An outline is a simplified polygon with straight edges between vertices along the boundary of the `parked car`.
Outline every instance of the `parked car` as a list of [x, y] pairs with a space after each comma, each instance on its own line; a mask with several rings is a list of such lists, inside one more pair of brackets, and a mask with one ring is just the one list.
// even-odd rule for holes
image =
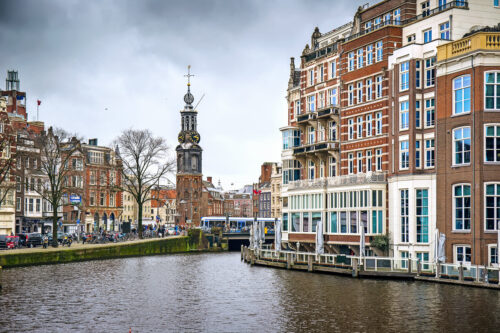
[[167, 234], [170, 235], [176, 235], [176, 233], [175, 228], [171, 227], [167, 229]]
[[39, 233], [22, 233], [18, 235], [19, 237], [19, 245], [22, 247], [32, 247], [41, 246], [43, 241], [42, 239], [42, 235]]

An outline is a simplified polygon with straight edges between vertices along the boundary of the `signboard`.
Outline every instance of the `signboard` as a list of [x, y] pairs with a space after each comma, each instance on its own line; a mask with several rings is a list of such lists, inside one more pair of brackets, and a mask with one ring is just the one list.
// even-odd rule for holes
[[78, 226], [80, 223], [80, 219], [76, 219], [78, 220], [76, 222]]
[[73, 194], [71, 195], [70, 196], [70, 202], [73, 204], [80, 204], [81, 202], [81, 197], [79, 195], [75, 195]]

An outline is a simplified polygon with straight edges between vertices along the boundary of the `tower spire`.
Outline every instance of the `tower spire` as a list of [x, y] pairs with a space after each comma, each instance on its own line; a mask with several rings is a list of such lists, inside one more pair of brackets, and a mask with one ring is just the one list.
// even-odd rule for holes
[[194, 96], [191, 94], [190, 89], [190, 77], [193, 77], [194, 75], [190, 73], [190, 71], [191, 65], [188, 65], [188, 74], [183, 76], [187, 77], [188, 81], [187, 86], [187, 92], [184, 97], [184, 100], [188, 109], [193, 109], [192, 104], [194, 100]]

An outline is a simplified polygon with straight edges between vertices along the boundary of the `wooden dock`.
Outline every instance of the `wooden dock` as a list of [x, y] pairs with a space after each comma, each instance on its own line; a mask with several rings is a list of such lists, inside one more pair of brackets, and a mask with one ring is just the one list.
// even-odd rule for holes
[[[421, 281], [500, 290], [500, 285], [498, 281], [498, 269], [492, 268], [481, 274], [478, 268], [473, 269], [457, 265], [448, 264], [434, 265], [427, 263], [421, 263], [417, 260], [380, 257], [360, 257], [332, 254], [325, 254], [319, 255], [312, 253], [285, 251], [277, 251], [270, 249], [252, 249], [241, 245], [241, 260], [251, 265], [255, 265], [312, 272], [325, 273], [348, 276], [355, 278], [374, 278]], [[487, 277], [496, 271], [496, 279]], [[444, 271], [453, 273], [452, 275], [439, 273]]]

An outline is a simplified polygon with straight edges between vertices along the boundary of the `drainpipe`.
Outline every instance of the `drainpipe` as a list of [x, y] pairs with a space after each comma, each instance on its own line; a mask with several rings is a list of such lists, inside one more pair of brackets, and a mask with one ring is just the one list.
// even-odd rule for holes
[[[475, 164], [475, 149], [471, 149], [472, 174], [472, 202], [471, 202], [473, 210], [473, 214], [471, 215], [473, 232], [472, 249], [471, 253], [473, 256], [473, 260], [475, 263], [476, 239], [475, 216], [476, 211], [475, 210]], [[475, 85], [474, 57], [474, 55], [471, 55], [472, 84], [471, 85], [471, 114], [472, 118], [471, 139], [471, 147], [475, 142], [475, 109], [474, 105], [475, 101], [475, 95], [474, 91]]]

